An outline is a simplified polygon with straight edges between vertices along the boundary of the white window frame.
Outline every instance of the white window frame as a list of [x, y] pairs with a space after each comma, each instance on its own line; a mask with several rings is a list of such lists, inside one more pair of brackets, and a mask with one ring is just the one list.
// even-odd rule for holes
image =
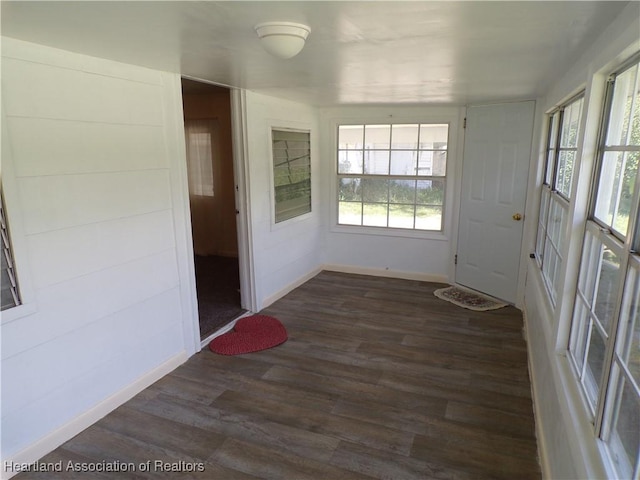
[[[640, 145], [630, 145], [627, 138], [626, 143], [608, 145], [609, 124], [613, 114], [620, 112], [612, 108], [616, 77], [634, 68], [640, 78], [640, 54], [636, 54], [609, 78], [601, 125], [600, 140], [597, 157], [595, 181], [592, 185], [592, 195], [583, 244], [583, 256], [578, 274], [578, 282], [567, 352], [569, 363], [577, 379], [580, 391], [589, 409], [596, 439], [610, 465], [617, 470], [616, 475], [623, 477], [640, 476], [640, 451], [631, 464], [627, 463], [621, 442], [612, 437], [612, 424], [616, 422], [620, 400], [618, 388], [622, 379], [631, 386], [635, 401], [640, 403], [640, 388], [625, 366], [623, 347], [627, 337], [625, 310], [628, 306], [627, 293], [632, 272], [640, 276], [640, 260], [635, 250], [640, 242], [638, 218], [640, 214], [640, 172], [636, 169], [633, 195], [630, 204], [629, 221], [626, 236], [614, 228], [615, 216], [610, 220], [611, 225], [595, 215], [606, 152], [640, 152]], [[613, 304], [609, 303], [610, 321], [604, 326], [597, 321], [593, 306], [599, 286], [599, 275], [593, 273], [599, 271], [603, 256], [598, 251], [604, 247], [608, 248], [619, 259], [619, 265], [615, 278], [615, 291], [610, 292], [608, 299], [615, 299]], [[590, 342], [589, 332], [584, 330], [585, 321], [590, 325], [594, 325], [604, 339], [604, 350], [601, 354], [601, 379], [589, 379], [585, 373], [586, 357]], [[634, 94], [635, 101], [640, 101], [636, 83]], [[589, 248], [590, 242], [597, 242], [598, 248]]]
[[[570, 204], [570, 198], [558, 189], [558, 161], [562, 152], [571, 151], [576, 152], [572, 172], [573, 177], [578, 167], [577, 147], [562, 147], [562, 142], [565, 117], [564, 112], [578, 102], [582, 102], [581, 111], [584, 106], [584, 91], [572, 97], [561, 105], [548, 113], [545, 155], [545, 164], [538, 222], [538, 231], [536, 239], [536, 260], [541, 271], [543, 280], [551, 305], [555, 308], [560, 291], [559, 276], [564, 259], [564, 249], [566, 241], [567, 222]], [[580, 117], [576, 137], [580, 139], [580, 132], [583, 127]], [[570, 184], [573, 185], [575, 179], [571, 178]]]
[[[270, 130], [271, 148], [271, 169], [272, 201], [273, 202], [272, 217], [273, 224], [280, 225], [296, 219], [310, 215], [313, 209], [313, 193], [312, 182], [313, 178], [311, 152], [311, 131], [309, 130], [272, 126]], [[274, 131], [283, 132], [289, 132], [306, 134], [309, 138], [309, 148], [308, 152], [309, 162], [309, 184], [310, 188], [309, 195], [309, 210], [296, 214], [290, 217], [278, 220], [277, 213], [277, 207], [278, 203], [276, 197], [277, 191], [275, 176], [275, 168], [280, 165], [276, 165], [276, 159], [274, 153]]]
[[[333, 152], [334, 174], [333, 200], [334, 204], [333, 215], [333, 231], [423, 238], [445, 239], [445, 233], [449, 228], [449, 206], [453, 203], [451, 196], [453, 188], [450, 181], [455, 163], [453, 159], [456, 149], [455, 145], [457, 122], [449, 117], [445, 119], [424, 118], [396, 119], [390, 122], [388, 117], [379, 120], [373, 116], [356, 120], [350, 119], [346, 121], [336, 120], [333, 125], [335, 139]], [[407, 176], [388, 174], [338, 173], [338, 154], [339, 150], [338, 139], [339, 127], [350, 125], [381, 125], [385, 126], [402, 125], [447, 125], [448, 133], [446, 153], [446, 168], [444, 176], [433, 175], [425, 176], [411, 175]], [[339, 224], [339, 190], [338, 186], [340, 178], [353, 177], [370, 178], [421, 180], [438, 180], [443, 182], [444, 188], [441, 221], [440, 230], [416, 229], [382, 226]], [[390, 149], [390, 152], [403, 149]]]

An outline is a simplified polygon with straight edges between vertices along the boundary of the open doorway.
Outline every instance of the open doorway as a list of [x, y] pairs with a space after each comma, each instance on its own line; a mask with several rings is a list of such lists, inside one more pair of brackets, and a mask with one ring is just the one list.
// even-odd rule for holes
[[236, 221], [235, 192], [230, 93], [229, 89], [195, 81], [183, 79], [182, 86], [188, 178], [199, 318], [200, 338], [205, 339], [224, 327], [245, 312], [241, 305], [237, 226]]

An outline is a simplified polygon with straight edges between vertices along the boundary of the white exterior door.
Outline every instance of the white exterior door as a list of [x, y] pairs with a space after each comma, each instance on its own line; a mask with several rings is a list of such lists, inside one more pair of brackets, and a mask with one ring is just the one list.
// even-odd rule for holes
[[521, 246], [534, 113], [534, 101], [484, 106], [473, 106], [468, 108], [464, 153], [456, 273], [456, 283], [513, 303], [516, 299]]

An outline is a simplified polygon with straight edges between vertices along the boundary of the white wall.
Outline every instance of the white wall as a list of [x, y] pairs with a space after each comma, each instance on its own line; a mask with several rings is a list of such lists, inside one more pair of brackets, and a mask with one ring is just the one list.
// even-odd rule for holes
[[[458, 201], [461, 172], [461, 118], [464, 114], [464, 109], [456, 107], [411, 107], [405, 106], [385, 107], [351, 106], [321, 110], [322, 126], [322, 170], [323, 174], [322, 203], [328, 224], [325, 245], [324, 263], [328, 269], [430, 281], [446, 282], [453, 279], [453, 258], [457, 242]], [[393, 123], [446, 123], [450, 125], [448, 149], [444, 228], [444, 232], [410, 232], [396, 233], [374, 228], [337, 226], [337, 187], [336, 176], [337, 128], [338, 124], [379, 123]]]
[[[561, 295], [555, 308], [551, 306], [535, 260], [528, 260], [526, 292], [524, 304], [531, 376], [540, 454], [545, 478], [605, 478], [612, 473], [602, 459], [598, 442], [566, 356], [566, 352], [577, 273], [581, 250], [596, 142], [606, 76], [621, 62], [640, 49], [640, 31], [637, 24], [640, 13], [640, 2], [631, 2], [621, 13], [565, 72], [560, 72], [556, 81], [539, 101], [542, 111], [547, 111], [581, 90], [585, 90], [585, 108], [583, 114], [584, 142], [579, 151], [580, 164], [576, 170], [566, 236], [564, 271], [559, 275], [564, 284]], [[529, 188], [536, 193], [534, 200], [528, 203], [527, 218], [537, 220], [544, 148], [540, 148], [543, 153], [538, 157], [537, 176], [531, 175]], [[536, 229], [531, 227], [529, 238], [525, 240], [531, 252], [534, 248]], [[544, 116], [538, 115], [536, 130], [544, 135]], [[533, 139], [542, 143], [543, 138]]]
[[[314, 107], [262, 95], [247, 91], [244, 97], [244, 109], [247, 145], [246, 169], [250, 195], [250, 225], [252, 241], [252, 255], [254, 263], [256, 309], [261, 310], [320, 271], [323, 229], [320, 203], [321, 199], [318, 112]], [[274, 222], [271, 127], [290, 128], [310, 131], [311, 146], [312, 206], [311, 213], [276, 224]]]
[[198, 348], [194, 324], [192, 268], [186, 187], [180, 80], [178, 76], [3, 38], [2, 45], [2, 179], [19, 277], [25, 296], [25, 306], [2, 313], [2, 460], [34, 461], [182, 362]]

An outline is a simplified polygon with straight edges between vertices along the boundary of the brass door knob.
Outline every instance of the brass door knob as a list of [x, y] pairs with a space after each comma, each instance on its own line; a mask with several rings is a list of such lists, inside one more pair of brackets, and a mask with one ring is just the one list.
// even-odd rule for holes
[[522, 215], [520, 213], [516, 213], [511, 217], [516, 221], [520, 221], [522, 219]]

